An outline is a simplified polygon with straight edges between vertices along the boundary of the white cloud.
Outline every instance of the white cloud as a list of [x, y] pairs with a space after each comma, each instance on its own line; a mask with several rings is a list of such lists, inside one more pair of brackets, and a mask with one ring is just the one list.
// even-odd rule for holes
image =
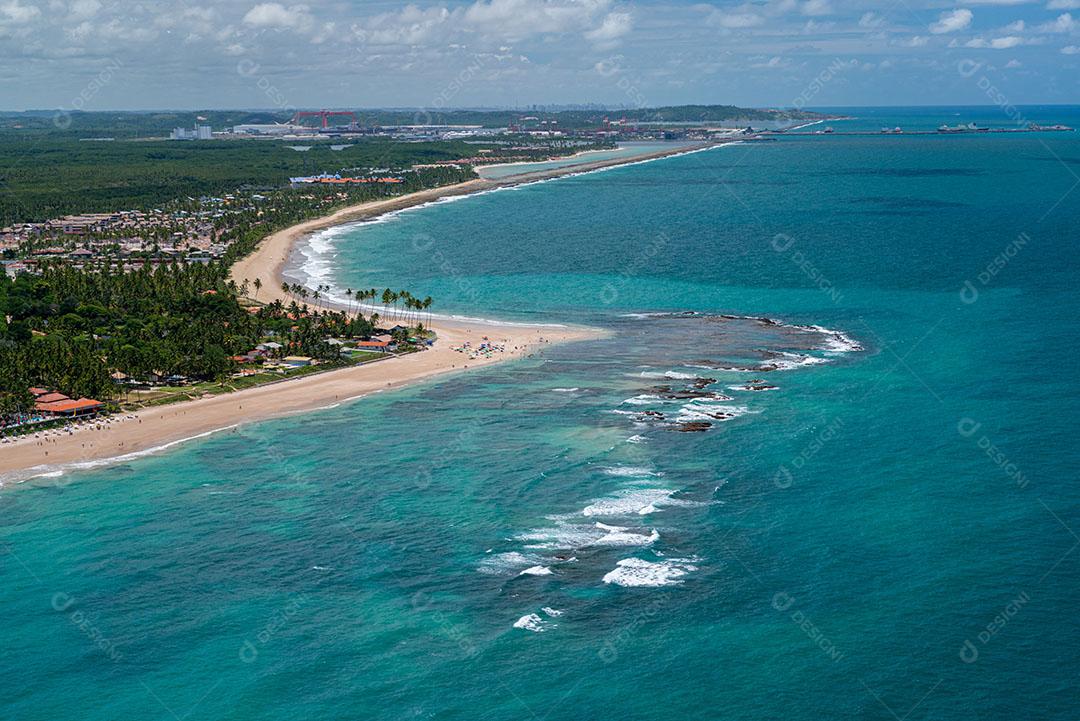
[[610, 4], [609, 0], [585, 0], [581, 2], [570, 2], [563, 0], [556, 2], [539, 3], [532, 0], [477, 0], [465, 10], [464, 21], [469, 26], [496, 35], [520, 37], [536, 34], [570, 32], [592, 23]]
[[1004, 68], [1009, 69], [1014, 69], [1022, 67], [1023, 64], [1019, 61], [1015, 59], [1012, 59], [1007, 62]]
[[962, 30], [970, 26], [973, 19], [973, 13], [969, 10], [964, 8], [954, 10], [941, 13], [937, 21], [931, 24], [929, 27], [930, 32], [936, 34], [942, 34], [954, 32]]
[[1046, 7], [1050, 10], [1069, 10], [1080, 9], [1080, 0], [1050, 0]]
[[805, 34], [815, 34], [825, 32], [830, 30], [836, 26], [835, 21], [819, 21], [811, 19], [804, 24], [802, 31]]
[[787, 68], [790, 62], [779, 56], [774, 56], [769, 59], [753, 63], [749, 67], [756, 68], [763, 68], [770, 69]]
[[1063, 13], [1053, 21], [1045, 23], [1036, 28], [1039, 32], [1054, 33], [1069, 33], [1074, 31], [1080, 26], [1070, 13]]
[[25, 5], [19, 0], [3, 0], [0, 4], [0, 24], [11, 24], [15, 25], [28, 23], [36, 18], [40, 15], [40, 11], [35, 5]]
[[373, 45], [414, 45], [424, 43], [435, 38], [439, 32], [439, 28], [450, 20], [451, 12], [445, 8], [432, 8], [423, 10], [414, 5], [408, 5], [399, 13], [386, 13], [374, 16], [355, 26], [354, 30], [360, 40]]
[[873, 29], [883, 26], [885, 19], [873, 12], [867, 12], [862, 15], [859, 21], [859, 27], [866, 29]]
[[1014, 33], [1023, 32], [1026, 27], [1025, 20], [1018, 20], [1005, 26], [1004, 29], [1005, 32]]
[[422, 7], [407, 5], [399, 11], [383, 13], [361, 20], [353, 25], [353, 30], [357, 38], [370, 45], [417, 45], [439, 41], [449, 43], [462, 38], [488, 45], [543, 35], [579, 33], [587, 39], [600, 44], [610, 45], [632, 30], [633, 18], [629, 13], [609, 10], [612, 0], [553, 0], [541, 3], [530, 0], [477, 0], [470, 5], [462, 7]]
[[154, 21], [155, 26], [164, 29], [185, 29], [201, 34], [212, 34], [219, 30], [216, 12], [211, 8], [177, 7], [158, 14]]
[[993, 49], [1009, 49], [1023, 44], [1023, 39], [1015, 36], [1004, 36], [1006, 37], [993, 38], [990, 42], [990, 47]]
[[810, 16], [819, 16], [832, 14], [833, 10], [830, 4], [829, 0], [807, 0], [803, 4], [801, 10], [802, 14]]
[[284, 29], [303, 31], [310, 29], [314, 21], [310, 13], [309, 7], [305, 5], [295, 5], [288, 7], [276, 2], [257, 4], [249, 10], [242, 19], [243, 23], [257, 28]]
[[927, 45], [930, 40], [924, 36], [914, 36], [908, 39], [898, 41], [896, 44], [901, 46], [914, 48], [919, 47], [923, 47]]
[[71, 4], [68, 20], [74, 22], [79, 22], [94, 17], [102, 7], [101, 3], [97, 0], [74, 0]]
[[125, 22], [118, 18], [114, 18], [106, 22], [96, 23], [89, 21], [84, 21], [76, 26], [65, 30], [68, 37], [76, 42], [82, 42], [90, 40], [100, 43], [107, 41], [118, 41], [122, 43], [134, 43], [151, 41], [158, 37], [158, 31], [152, 28], [141, 25], [135, 20], [129, 19]]
[[710, 24], [729, 29], [742, 29], [759, 26], [764, 22], [764, 18], [759, 14], [752, 12], [726, 12], [719, 10], [715, 10], [706, 21]]
[[990, 49], [1009, 49], [1023, 44], [1023, 38], [1016, 36], [1006, 36], [987, 40], [983, 38], [975, 38], [965, 43], [964, 46], [969, 48]]
[[605, 17], [601, 25], [592, 30], [586, 32], [584, 36], [591, 41], [607, 44], [614, 42], [630, 32], [633, 26], [633, 19], [629, 13], [617, 12], [612, 12]]
[[1060, 52], [1066, 55], [1075, 55], [1080, 54], [1080, 47], [1071, 45], [1062, 48]]

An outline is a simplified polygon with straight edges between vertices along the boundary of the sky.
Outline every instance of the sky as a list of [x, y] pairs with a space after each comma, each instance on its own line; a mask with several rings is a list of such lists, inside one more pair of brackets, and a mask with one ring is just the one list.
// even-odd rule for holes
[[271, 2], [239, 0], [0, 0], [0, 110], [48, 109], [77, 110], [342, 107], [347, 108], [402, 107], [433, 109], [591, 103], [631, 107], [694, 103], [770, 107], [905, 105], [1080, 104], [1080, 0], [753, 0], [711, 3], [638, 0], [418, 0], [412, 4], [379, 0], [318, 0]]

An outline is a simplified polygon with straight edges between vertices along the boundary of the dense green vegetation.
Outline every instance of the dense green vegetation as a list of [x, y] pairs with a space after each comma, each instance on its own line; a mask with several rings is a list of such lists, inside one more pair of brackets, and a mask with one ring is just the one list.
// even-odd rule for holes
[[246, 141], [82, 143], [65, 139], [26, 137], [0, 134], [0, 227], [14, 222], [38, 221], [71, 213], [153, 208], [181, 198], [224, 194], [243, 188], [277, 188], [287, 185], [290, 176], [355, 168], [403, 168], [414, 164], [453, 160], [477, 153], [475, 147], [462, 143], [396, 143], [388, 141], [365, 141], [334, 153], [325, 143], [299, 153], [278, 141]]
[[[239, 288], [227, 280], [232, 261], [250, 252], [265, 235], [342, 205], [458, 182], [474, 176], [468, 169], [441, 167], [406, 173], [402, 184], [286, 189], [268, 192], [260, 202], [231, 217], [218, 239], [230, 245], [222, 262], [205, 265], [164, 265], [124, 274], [109, 265], [89, 273], [60, 264], [45, 267], [41, 276], [23, 274], [13, 280], [0, 275], [0, 415], [29, 408], [28, 386], [58, 389], [68, 395], [110, 398], [120, 390], [109, 374], [118, 371], [139, 380], [153, 373], [217, 380], [237, 367], [229, 357], [244, 353], [269, 337], [284, 344], [290, 353], [333, 360], [338, 351], [321, 340], [329, 336], [362, 337], [374, 330], [373, 319], [353, 319], [339, 312], [308, 309], [308, 292], [298, 287], [289, 291], [295, 299], [288, 307], [276, 302], [252, 314], [240, 305], [241, 296], [257, 296], [260, 284]], [[410, 300], [409, 293], [386, 291], [377, 299]]]
[[[530, 151], [512, 150], [503, 144], [456, 141], [407, 142], [376, 138], [343, 141], [335, 146], [349, 145], [335, 152], [327, 141], [305, 141], [295, 147], [311, 147], [301, 152], [292, 149], [293, 142], [267, 139], [227, 140], [192, 142], [156, 141], [80, 142], [61, 132], [46, 134], [0, 132], [0, 227], [15, 223], [40, 221], [68, 214], [154, 208], [188, 197], [221, 195], [243, 189], [270, 190], [287, 186], [290, 177], [322, 173], [347, 173], [381, 169], [399, 175], [414, 165], [456, 161], [477, 156], [482, 148], [491, 151], [491, 158], [507, 152], [543, 159], [552, 155], [580, 150], [582, 146], [564, 147], [556, 141]], [[392, 191], [377, 188], [359, 190], [361, 198]], [[415, 190], [424, 179], [405, 175], [408, 189]]]
[[[239, 300], [248, 289], [230, 282], [226, 265], [187, 265], [172, 264], [125, 273], [106, 268], [90, 273], [59, 265], [45, 268], [40, 276], [24, 274], [12, 279], [0, 276], [0, 414], [27, 410], [32, 404], [27, 388], [34, 385], [59, 390], [73, 397], [113, 398], [120, 390], [110, 374], [118, 371], [138, 380], [156, 375], [218, 380], [235, 370], [237, 363], [230, 357], [246, 353], [269, 338], [283, 345], [278, 355], [304, 355], [331, 361], [338, 360], [338, 348], [325, 342], [326, 337], [365, 337], [374, 331], [379, 317], [364, 318], [308, 305], [306, 290], [288, 304], [276, 301], [250, 312]], [[412, 298], [406, 292], [389, 293], [397, 299]], [[409, 304], [414, 310], [424, 305], [414, 300]], [[414, 324], [421, 319], [416, 312], [409, 317]]]

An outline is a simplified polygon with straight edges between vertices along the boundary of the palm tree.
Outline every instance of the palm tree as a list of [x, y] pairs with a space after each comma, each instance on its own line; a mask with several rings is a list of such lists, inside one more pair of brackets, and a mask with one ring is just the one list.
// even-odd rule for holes
[[373, 299], [374, 295], [368, 290], [357, 290], [355, 293], [358, 303], [357, 308], [357, 314], [359, 317], [363, 317], [363, 306], [365, 301], [369, 299]]
[[260, 290], [262, 286], [262, 282], [260, 278], [257, 278], [253, 280], [253, 285], [255, 289], [255, 299], [257, 302], [258, 295]]
[[388, 313], [388, 306], [397, 299], [395, 295], [388, 287], [383, 291], [381, 299], [384, 310], [383, 316]]

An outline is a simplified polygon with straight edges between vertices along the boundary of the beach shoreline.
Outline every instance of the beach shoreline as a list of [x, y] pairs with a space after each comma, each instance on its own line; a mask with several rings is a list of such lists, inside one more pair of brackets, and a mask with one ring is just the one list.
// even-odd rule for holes
[[737, 137], [721, 141], [692, 144], [680, 144], [676, 147], [634, 155], [611, 158], [524, 173], [495, 179], [481, 178], [376, 201], [368, 201], [342, 208], [328, 215], [302, 222], [271, 234], [261, 242], [255, 251], [234, 263], [230, 277], [238, 283], [259, 278], [264, 282], [259, 299], [269, 298], [269, 303], [278, 298], [287, 304], [293, 299], [280, 291], [289, 259], [298, 242], [321, 230], [356, 222], [369, 221], [384, 215], [454, 197], [464, 196], [556, 178], [563, 177], [699, 151], [738, 141]]
[[[55, 480], [69, 470], [78, 470], [162, 451], [184, 441], [235, 428], [243, 424], [308, 412], [502, 361], [527, 357], [551, 344], [586, 340], [604, 335], [599, 329], [558, 325], [530, 325], [507, 322], [434, 318], [430, 324], [438, 338], [432, 348], [369, 364], [332, 370], [233, 392], [120, 415], [71, 433], [64, 431], [27, 435], [0, 446], [0, 487], [16, 485], [35, 478]], [[370, 220], [381, 215], [443, 199], [694, 152], [730, 142], [734, 139], [566, 166], [492, 180], [478, 179], [383, 200], [364, 202], [275, 232], [266, 237], [252, 253], [234, 263], [230, 275], [238, 284], [258, 278], [262, 283], [259, 302], [291, 301], [280, 288], [291, 252], [301, 240], [320, 230], [352, 222]], [[485, 339], [506, 349], [490, 357], [472, 358], [458, 350], [464, 344], [477, 345]]]

